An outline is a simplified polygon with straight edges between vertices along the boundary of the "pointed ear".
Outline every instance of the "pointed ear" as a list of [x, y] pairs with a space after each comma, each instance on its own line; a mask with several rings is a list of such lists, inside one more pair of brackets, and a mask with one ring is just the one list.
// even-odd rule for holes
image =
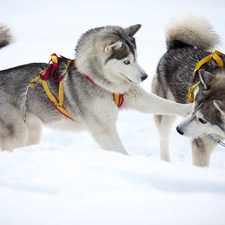
[[132, 37], [135, 35], [133, 34], [137, 34], [135, 33], [140, 29], [142, 25], [140, 24], [136, 24], [138, 25], [135, 25], [125, 28], [124, 29], [127, 34]]
[[207, 89], [209, 85], [212, 81], [214, 79], [214, 75], [209, 72], [202, 69], [201, 70], [200, 68], [199, 73], [200, 80], [204, 87], [204, 89]]
[[109, 53], [113, 50], [116, 50], [122, 47], [122, 42], [120, 41], [117, 42], [109, 45], [108, 44], [105, 48], [105, 53]]
[[223, 116], [225, 116], [224, 106], [225, 108], [225, 106], [223, 102], [219, 100], [215, 100], [214, 99], [213, 104], [221, 114]]

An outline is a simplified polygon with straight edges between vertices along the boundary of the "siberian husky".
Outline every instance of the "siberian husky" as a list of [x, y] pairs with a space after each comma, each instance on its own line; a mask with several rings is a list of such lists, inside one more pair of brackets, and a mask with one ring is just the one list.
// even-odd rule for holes
[[[209, 22], [202, 18], [192, 15], [190, 15], [180, 20], [172, 22], [167, 30], [166, 37], [167, 51], [158, 64], [156, 75], [153, 80], [152, 87], [152, 92], [163, 98], [171, 100], [180, 103], [190, 103], [188, 96], [188, 90], [190, 98], [193, 94], [194, 100], [192, 113], [187, 116], [177, 127], [177, 131], [182, 135], [192, 138], [192, 152], [193, 164], [199, 166], [208, 166], [211, 153], [216, 144], [216, 140], [225, 138], [225, 71], [223, 65], [225, 61], [225, 56], [218, 51], [210, 52], [213, 49], [220, 43], [220, 37], [214, 32], [212, 27]], [[171, 126], [175, 118], [174, 116], [164, 116], [156, 115], [154, 116], [160, 137], [160, 152], [162, 160], [170, 161], [169, 150], [169, 135]]]
[[[49, 64], [43, 63], [33, 63], [19, 66], [1, 71], [0, 72], [0, 144], [1, 150], [11, 150], [18, 147], [39, 143], [43, 125], [70, 131], [77, 131], [88, 130], [102, 149], [114, 151], [127, 154], [117, 132], [116, 123], [118, 112], [122, 109], [132, 109], [147, 113], [169, 114], [186, 115], [191, 112], [191, 106], [176, 103], [159, 97], [142, 89], [138, 84], [147, 78], [147, 75], [138, 63], [137, 58], [136, 47], [134, 35], [140, 29], [141, 25], [137, 24], [126, 28], [122, 28], [118, 26], [108, 26], [91, 29], [82, 35], [78, 42], [76, 49], [75, 60], [70, 60], [64, 57], [59, 57], [53, 54]], [[11, 38], [9, 29], [5, 26], [1, 24], [0, 29], [0, 47], [3, 47], [10, 43]]]

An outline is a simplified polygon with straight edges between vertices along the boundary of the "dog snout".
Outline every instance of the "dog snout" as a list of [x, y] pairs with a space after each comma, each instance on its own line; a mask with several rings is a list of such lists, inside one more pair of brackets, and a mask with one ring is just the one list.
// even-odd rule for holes
[[142, 74], [141, 79], [143, 81], [149, 76], [146, 74]]
[[181, 135], [184, 135], [184, 132], [180, 130], [182, 129], [179, 128], [179, 126], [176, 127], [177, 132]]

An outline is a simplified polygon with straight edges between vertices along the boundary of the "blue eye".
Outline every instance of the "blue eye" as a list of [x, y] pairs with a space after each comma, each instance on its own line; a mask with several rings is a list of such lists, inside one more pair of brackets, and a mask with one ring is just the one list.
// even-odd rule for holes
[[129, 60], [125, 60], [124, 63], [124, 64], [129, 65], [130, 63], [130, 61]]

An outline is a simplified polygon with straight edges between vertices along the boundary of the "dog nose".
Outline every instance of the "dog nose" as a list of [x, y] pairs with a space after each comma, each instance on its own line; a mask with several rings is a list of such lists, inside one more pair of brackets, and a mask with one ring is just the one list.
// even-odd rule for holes
[[176, 129], [179, 134], [182, 135], [185, 133], [181, 131], [177, 125]]
[[141, 78], [142, 82], [143, 81], [149, 76], [147, 74], [143, 74]]

